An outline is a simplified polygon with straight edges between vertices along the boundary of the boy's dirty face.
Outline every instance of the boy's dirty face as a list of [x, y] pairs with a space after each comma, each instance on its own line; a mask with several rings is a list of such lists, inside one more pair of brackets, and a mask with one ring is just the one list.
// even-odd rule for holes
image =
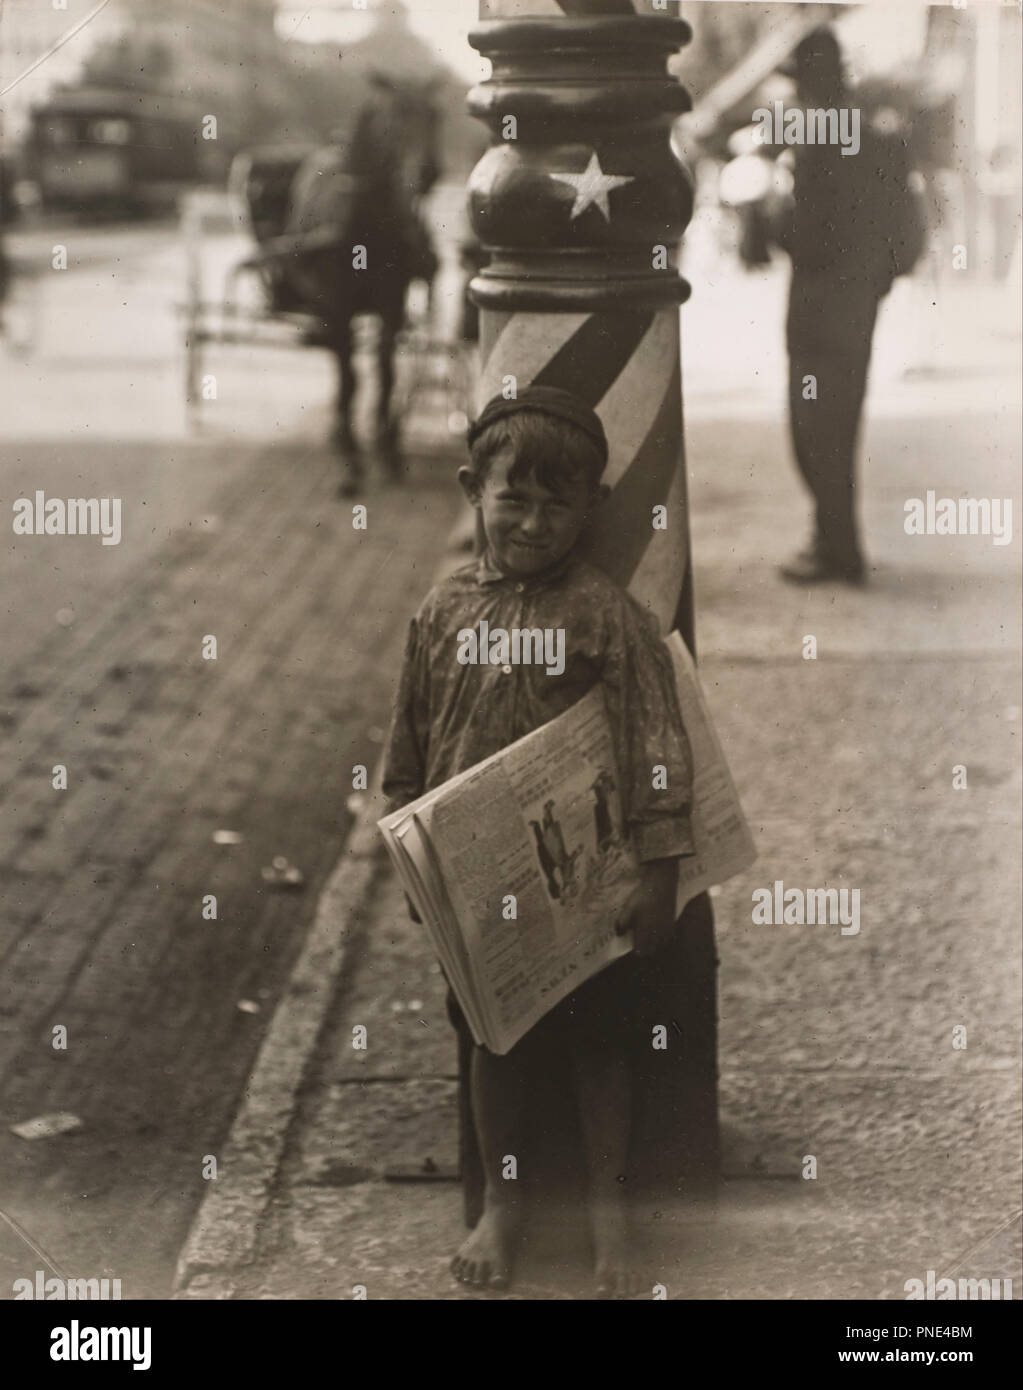
[[483, 487], [476, 485], [469, 468], [460, 469], [459, 479], [470, 501], [480, 511], [492, 561], [503, 574], [532, 576], [557, 564], [575, 545], [602, 490], [593, 487], [588, 477], [582, 473], [564, 480], [555, 491], [542, 487], [533, 473], [510, 481], [515, 458], [512, 448], [506, 445], [493, 457]]

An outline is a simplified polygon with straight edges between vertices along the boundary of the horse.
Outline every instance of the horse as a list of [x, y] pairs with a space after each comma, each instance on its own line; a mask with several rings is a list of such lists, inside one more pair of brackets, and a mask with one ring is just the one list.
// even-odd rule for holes
[[305, 156], [290, 185], [280, 273], [284, 285], [320, 323], [320, 340], [335, 356], [338, 373], [336, 416], [331, 438], [344, 466], [343, 494], [356, 492], [362, 471], [360, 452], [352, 427], [354, 388], [352, 318], [359, 314], [374, 314], [379, 322], [375, 354], [379, 388], [376, 412], [376, 449], [396, 469], [400, 460], [400, 421], [392, 410], [395, 342], [404, 321], [407, 287], [414, 278], [432, 281], [438, 263], [419, 212], [420, 203], [440, 174], [437, 152], [440, 113], [434, 98], [435, 80], [419, 81], [374, 73], [369, 93], [347, 130]]

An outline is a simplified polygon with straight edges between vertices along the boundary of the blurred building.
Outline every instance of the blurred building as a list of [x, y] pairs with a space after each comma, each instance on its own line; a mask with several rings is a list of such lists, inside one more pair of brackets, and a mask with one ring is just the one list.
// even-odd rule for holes
[[118, 0], [112, 0], [76, 37], [54, 52], [55, 45], [95, 6], [82, 4], [80, 0], [66, 0], [68, 9], [55, 9], [51, 3], [42, 3], [38, 0], [5, 0], [0, 9], [0, 113], [0, 135], [8, 146], [22, 138], [27, 128], [31, 107], [46, 97], [55, 86], [76, 80], [86, 57], [96, 44], [111, 40], [124, 25], [124, 16], [118, 12]]
[[227, 142], [249, 130], [283, 95], [276, 71], [281, 45], [274, 28], [275, 0], [107, 0], [66, 0], [66, 8], [55, 9], [49, 0], [4, 0], [0, 13], [0, 128], [8, 145], [24, 138], [32, 107], [42, 104], [56, 87], [86, 81], [102, 86], [132, 86], [140, 90], [161, 91], [208, 106], [210, 99]]
[[487, 65], [468, 44], [467, 31], [477, 22], [478, 0], [432, 0], [432, 4], [401, 0], [366, 0], [365, 8], [356, 9], [350, 0], [280, 0], [277, 9], [277, 33], [286, 41], [292, 61], [306, 61], [314, 87], [322, 92], [323, 74], [329, 74], [330, 94], [335, 101], [358, 96], [366, 73], [374, 69], [414, 81], [434, 80], [434, 98], [440, 110], [443, 176], [448, 180], [464, 181], [487, 145], [485, 127], [466, 113], [467, 88], [486, 74]]
[[[352, 0], [277, 0], [277, 25], [279, 34], [289, 42], [304, 44], [331, 44], [342, 49], [367, 41], [382, 33], [406, 33], [417, 41], [420, 52], [428, 51], [430, 61], [452, 69], [466, 87], [485, 77], [488, 65], [468, 43], [468, 31], [478, 22], [479, 0], [372, 0], [365, 0], [365, 8], [356, 9]], [[395, 52], [395, 62], [402, 62], [402, 52]]]
[[[434, 75], [444, 118], [445, 168], [463, 178], [478, 156], [483, 131], [463, 109], [468, 80], [446, 62], [446, 54], [461, 55], [463, 67], [478, 76], [480, 58], [469, 47], [464, 33], [475, 18], [475, 0], [450, 0], [409, 13], [399, 0], [368, 0], [366, 10], [356, 9], [350, 0], [314, 0], [300, 6], [277, 0], [106, 0], [66, 0], [67, 9], [55, 10], [49, 0], [4, 0], [0, 7], [0, 89], [11, 88], [0, 100], [0, 134], [9, 153], [25, 139], [32, 108], [45, 102], [56, 87], [77, 83], [166, 94], [217, 118], [218, 138], [202, 151], [208, 173], [221, 174], [238, 148], [256, 143], [325, 138], [358, 104], [366, 71], [374, 67], [420, 79]], [[92, 17], [60, 47], [60, 41], [92, 13]]]

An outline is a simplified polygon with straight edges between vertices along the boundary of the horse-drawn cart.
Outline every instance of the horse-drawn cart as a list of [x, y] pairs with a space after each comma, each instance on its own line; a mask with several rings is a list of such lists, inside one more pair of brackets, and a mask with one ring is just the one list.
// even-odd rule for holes
[[331, 437], [352, 484], [359, 476], [361, 445], [352, 426], [351, 410], [356, 381], [352, 359], [373, 366], [377, 400], [372, 447], [394, 463], [400, 455], [400, 437], [416, 408], [432, 403], [431, 418], [436, 426], [440, 398], [443, 434], [463, 432], [471, 389], [469, 352], [454, 334], [436, 330], [432, 284], [438, 264], [415, 197], [387, 200], [370, 174], [349, 171], [349, 149], [342, 145], [319, 147], [294, 145], [257, 148], [235, 158], [226, 193], [199, 190], [185, 197], [180, 208], [186, 265], [186, 291], [183, 309], [186, 400], [191, 421], [197, 424], [206, 393], [211, 349], [241, 344], [327, 348], [337, 360], [339, 381], [336, 423]]
[[282, 312], [268, 292], [266, 271], [252, 236], [247, 211], [232, 195], [203, 189], [187, 194], [181, 202], [180, 222], [185, 258], [185, 297], [181, 305], [185, 372], [185, 397], [191, 423], [198, 423], [204, 395], [203, 380], [210, 362], [210, 347], [242, 344], [301, 345], [313, 322], [309, 314]]

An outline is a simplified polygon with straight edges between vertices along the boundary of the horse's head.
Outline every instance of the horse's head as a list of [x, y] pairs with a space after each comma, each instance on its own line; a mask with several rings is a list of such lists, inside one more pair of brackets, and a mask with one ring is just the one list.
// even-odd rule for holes
[[374, 72], [368, 84], [368, 96], [352, 110], [349, 120], [330, 134], [329, 143], [314, 150], [303, 162], [290, 187], [287, 231], [297, 237], [296, 254], [302, 257], [288, 272], [309, 302], [333, 304], [335, 314], [347, 309], [351, 291], [338, 279], [337, 250], [356, 234], [364, 238], [377, 234], [386, 245], [389, 239], [394, 263], [409, 276], [430, 278], [436, 265], [426, 232], [419, 235], [415, 204], [432, 186], [440, 172], [438, 158], [440, 110], [436, 98], [437, 82]]
[[439, 95], [441, 80], [433, 75], [424, 79], [372, 70], [369, 75], [371, 95], [363, 110], [358, 129], [357, 142], [376, 170], [386, 169], [395, 181], [399, 194], [415, 200], [429, 192], [439, 175], [440, 116]]

